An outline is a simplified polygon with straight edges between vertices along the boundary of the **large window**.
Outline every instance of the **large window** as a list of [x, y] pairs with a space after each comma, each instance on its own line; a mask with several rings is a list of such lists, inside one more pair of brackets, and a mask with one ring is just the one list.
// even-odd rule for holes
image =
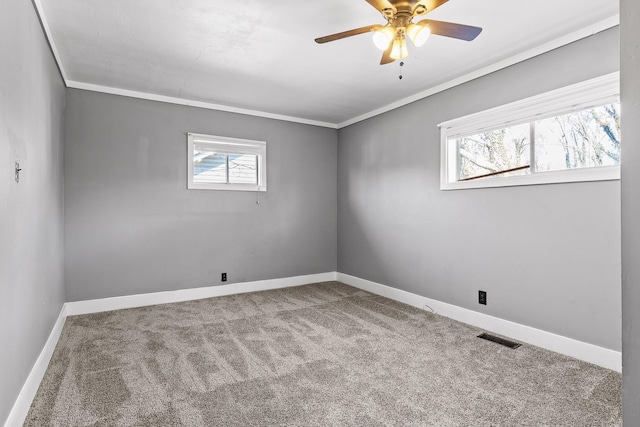
[[188, 146], [188, 189], [195, 189], [255, 191], [266, 191], [266, 142], [190, 133], [187, 138]]
[[441, 189], [447, 189], [489, 187], [568, 182], [619, 179], [620, 149], [620, 111], [618, 74], [613, 74], [476, 114], [441, 124], [442, 144], [442, 162]]

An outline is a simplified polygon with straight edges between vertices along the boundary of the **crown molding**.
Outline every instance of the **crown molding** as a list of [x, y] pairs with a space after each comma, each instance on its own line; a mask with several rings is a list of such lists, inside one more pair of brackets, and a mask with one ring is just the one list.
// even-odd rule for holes
[[606, 19], [551, 41], [538, 46], [529, 50], [454, 79], [439, 85], [438, 85], [369, 112], [337, 124], [337, 128], [340, 129], [359, 122], [390, 111], [446, 90], [492, 73], [524, 61], [598, 33], [619, 25], [620, 19], [619, 15], [615, 15]]
[[446, 82], [366, 113], [339, 123], [333, 123], [249, 109], [241, 108], [220, 104], [124, 89], [76, 81], [69, 79], [45, 16], [41, 0], [32, 0], [46, 37], [65, 84], [67, 87], [161, 102], [195, 107], [291, 122], [335, 129], [340, 129], [390, 111], [494, 72], [566, 45], [614, 27], [619, 25], [620, 18], [618, 14], [526, 51]]

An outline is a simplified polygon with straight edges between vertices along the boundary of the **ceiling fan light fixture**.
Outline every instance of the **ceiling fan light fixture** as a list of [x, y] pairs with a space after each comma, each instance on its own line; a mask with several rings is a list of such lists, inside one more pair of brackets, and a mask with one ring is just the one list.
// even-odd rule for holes
[[391, 43], [395, 36], [395, 32], [393, 28], [389, 26], [385, 26], [378, 29], [374, 30], [373, 37], [373, 41], [377, 48], [384, 51], [388, 48], [390, 43]]
[[395, 60], [402, 59], [408, 56], [408, 52], [407, 47], [406, 40], [403, 36], [402, 38], [396, 38], [393, 42], [393, 46], [389, 56]]
[[431, 31], [429, 27], [420, 23], [416, 24], [412, 23], [407, 27], [407, 34], [408, 36], [416, 47], [420, 47], [426, 42], [430, 35]]
[[[409, 38], [416, 47], [424, 45], [431, 34], [467, 41], [473, 41], [483, 29], [478, 27], [428, 19], [423, 19], [418, 21], [417, 17], [429, 13], [449, 0], [365, 0], [385, 17], [386, 24], [375, 24], [316, 38], [315, 42], [321, 44], [366, 33], [372, 33], [375, 46], [384, 51], [379, 65], [385, 65], [408, 56], [407, 43], [405, 39]], [[416, 24], [412, 21], [416, 19]], [[404, 65], [401, 60], [400, 65]]]

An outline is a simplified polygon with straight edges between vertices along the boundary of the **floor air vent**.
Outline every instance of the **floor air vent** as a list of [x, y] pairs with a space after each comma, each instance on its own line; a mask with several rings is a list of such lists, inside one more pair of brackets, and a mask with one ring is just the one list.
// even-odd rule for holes
[[515, 349], [521, 346], [521, 344], [516, 342], [515, 342], [486, 333], [481, 333], [483, 334], [478, 335], [478, 337], [510, 348]]

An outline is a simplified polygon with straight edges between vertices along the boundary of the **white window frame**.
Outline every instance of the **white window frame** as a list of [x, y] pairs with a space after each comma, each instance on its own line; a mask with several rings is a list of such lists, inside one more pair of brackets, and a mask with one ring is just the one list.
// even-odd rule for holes
[[[574, 182], [613, 180], [620, 180], [620, 165], [605, 166], [554, 171], [536, 171], [531, 167], [531, 174], [505, 177], [492, 177], [475, 180], [458, 181], [458, 158], [456, 138], [543, 119], [606, 104], [619, 102], [619, 73], [616, 72], [539, 95], [466, 116], [441, 123], [441, 190], [448, 190]], [[534, 151], [532, 142], [531, 152]]]
[[[266, 151], [266, 141], [260, 141], [227, 137], [194, 133], [187, 133], [187, 156], [188, 166], [187, 189], [221, 190], [244, 191], [257, 191], [264, 192], [267, 190]], [[257, 184], [221, 183], [203, 183], [194, 181], [194, 154], [196, 145], [219, 153], [228, 154], [250, 154], [258, 156], [257, 165], [258, 171]]]

